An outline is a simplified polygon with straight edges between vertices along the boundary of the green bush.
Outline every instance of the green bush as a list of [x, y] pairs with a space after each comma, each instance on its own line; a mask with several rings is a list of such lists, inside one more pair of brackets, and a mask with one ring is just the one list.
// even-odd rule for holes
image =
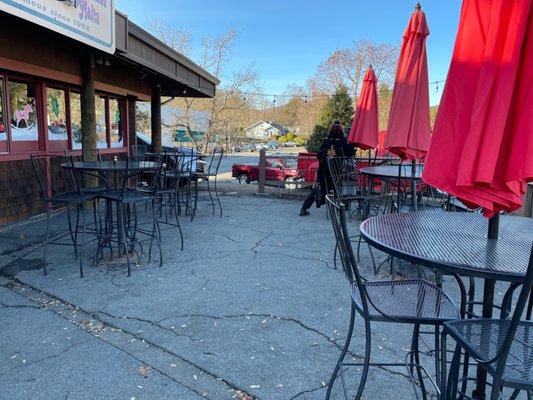
[[293, 141], [296, 141], [294, 140], [298, 137], [293, 133], [290, 132], [280, 137], [279, 136], [278, 140], [281, 144], [282, 143]]
[[294, 143], [299, 146], [303, 146], [306, 145], [307, 142], [306, 139], [300, 136], [298, 136], [293, 139]]

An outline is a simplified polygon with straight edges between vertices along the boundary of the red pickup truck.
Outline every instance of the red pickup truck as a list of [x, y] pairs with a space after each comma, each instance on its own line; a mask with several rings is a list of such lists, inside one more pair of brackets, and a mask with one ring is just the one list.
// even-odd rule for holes
[[[266, 181], [279, 181], [283, 182], [287, 180], [294, 180], [300, 177], [299, 171], [295, 168], [288, 166], [286, 161], [281, 158], [267, 158], [266, 163]], [[258, 165], [234, 164], [232, 168], [232, 176], [238, 179], [239, 183], [243, 184], [258, 180], [259, 178], [259, 169]]]

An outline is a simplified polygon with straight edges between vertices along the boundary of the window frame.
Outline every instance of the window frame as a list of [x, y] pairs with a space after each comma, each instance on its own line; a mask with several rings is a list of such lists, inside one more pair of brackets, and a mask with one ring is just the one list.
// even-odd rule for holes
[[[3, 118], [0, 122], [4, 125], [4, 132], [6, 136], [6, 139], [0, 142], [6, 144], [0, 145], [0, 156], [3, 155], [10, 154], [10, 130], [8, 126], [7, 126], [10, 122], [6, 123], [6, 116], [9, 116], [6, 102], [7, 98], [6, 91], [7, 90], [6, 85], [6, 80], [4, 74], [0, 73], [0, 81], [2, 84], [0, 93], [0, 97], [2, 102], [3, 108]], [[4, 147], [5, 145], [5, 151]]]
[[[43, 96], [44, 103], [43, 105], [45, 125], [44, 133], [48, 151], [57, 152], [64, 152], [64, 150], [71, 149], [70, 144], [71, 140], [70, 109], [70, 89], [68, 86], [45, 81], [45, 90]], [[62, 90], [65, 94], [65, 122], [67, 130], [67, 140], [63, 140], [59, 141], [49, 140], [48, 133], [46, 117], [48, 112], [47, 107], [48, 107], [47, 100], [47, 90], [49, 89]]]
[[[3, 88], [0, 92], [4, 107], [4, 124], [7, 140], [0, 142], [0, 162], [27, 159], [32, 154], [61, 154], [66, 150], [81, 151], [81, 149], [73, 149], [72, 136], [71, 93], [81, 94], [81, 87], [77, 85], [3, 69], [0, 68], [0, 79], [3, 83]], [[11, 126], [11, 109], [9, 95], [9, 85], [10, 81], [33, 84], [35, 88], [35, 109], [38, 126], [38, 141], [13, 141]], [[95, 91], [95, 96], [99, 96], [105, 99], [106, 147], [100, 149], [102, 154], [126, 153], [129, 151], [128, 98], [119, 94], [101, 91]], [[65, 109], [68, 140], [53, 141], [48, 139], [47, 114], [47, 88], [65, 91]], [[112, 147], [109, 102], [110, 98], [118, 100], [123, 128], [123, 142], [121, 147]]]
[[[44, 83], [35, 78], [17, 74], [5, 74], [4, 76], [5, 90], [4, 88], [5, 95], [4, 97], [6, 112], [8, 119], [8, 132], [9, 154], [13, 155], [22, 154], [28, 154], [43, 151], [45, 147], [44, 128], [45, 123], [42, 109], [43, 105], [43, 89]], [[33, 84], [35, 88], [35, 109], [38, 126], [38, 136], [36, 141], [19, 141], [13, 140], [12, 134], [11, 119], [12, 110], [11, 109], [11, 102], [9, 96], [9, 85], [10, 81], [22, 83]]]

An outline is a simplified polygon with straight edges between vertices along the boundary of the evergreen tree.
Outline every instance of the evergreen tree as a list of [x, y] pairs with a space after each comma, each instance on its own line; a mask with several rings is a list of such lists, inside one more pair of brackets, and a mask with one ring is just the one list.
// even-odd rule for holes
[[328, 134], [328, 128], [319, 125], [315, 125], [313, 132], [310, 136], [307, 143], [307, 148], [308, 152], [315, 153], [319, 150], [323, 142], [326, 138]]
[[353, 112], [353, 104], [351, 99], [345, 86], [340, 86], [326, 103], [320, 112], [317, 123], [308, 141], [307, 148], [309, 152], [317, 152], [321, 144], [326, 137], [330, 126], [336, 121], [340, 121], [343, 125], [345, 129], [345, 133], [349, 131], [351, 125]]

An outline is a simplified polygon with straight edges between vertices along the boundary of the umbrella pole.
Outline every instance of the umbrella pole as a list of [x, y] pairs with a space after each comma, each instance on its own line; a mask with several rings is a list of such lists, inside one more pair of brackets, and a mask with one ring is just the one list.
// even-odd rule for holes
[[[483, 318], [491, 318], [493, 314], [493, 308], [495, 285], [495, 280], [485, 279], [484, 282], [483, 294], [482, 315]], [[477, 381], [476, 388], [473, 392], [473, 399], [484, 399], [486, 391], [486, 381], [487, 377], [485, 369], [478, 368], [476, 372], [476, 379]], [[499, 215], [498, 213], [489, 219], [488, 228], [488, 239], [498, 239], [499, 231]]]
[[398, 174], [397, 189], [397, 212], [400, 212], [400, 207], [401, 195], [400, 188], [401, 182], [401, 178], [402, 164], [403, 160], [400, 159], [399, 166]]
[[499, 231], [499, 215], [498, 213], [489, 219], [488, 232], [488, 238], [491, 239], [498, 239]]
[[417, 201], [416, 186], [416, 182], [415, 178], [416, 174], [416, 159], [412, 161], [411, 182], [411, 187], [413, 206], [413, 211], [417, 212]]

